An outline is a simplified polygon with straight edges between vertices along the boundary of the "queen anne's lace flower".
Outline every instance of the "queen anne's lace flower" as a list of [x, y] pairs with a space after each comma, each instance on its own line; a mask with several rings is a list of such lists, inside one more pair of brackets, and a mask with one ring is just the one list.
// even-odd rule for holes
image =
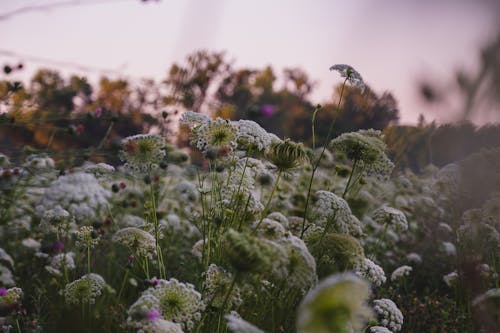
[[406, 276], [409, 276], [412, 271], [412, 267], [407, 265], [403, 265], [394, 270], [392, 274], [391, 275], [391, 280], [394, 281], [395, 281], [402, 278]]
[[354, 216], [352, 214], [348, 204], [344, 199], [330, 192], [321, 190], [315, 193], [318, 199], [315, 203], [312, 210], [312, 215], [315, 219], [316, 224], [323, 226], [329, 225], [329, 231], [338, 233], [349, 234], [357, 236], [362, 234], [362, 229], [360, 221]]
[[446, 284], [449, 288], [450, 287], [454, 286], [457, 281], [459, 277], [458, 273], [455, 271], [454, 271], [450, 273], [444, 276], [443, 275], [443, 280]]
[[472, 301], [472, 306], [476, 306], [488, 300], [492, 300], [494, 299], [498, 301], [496, 302], [500, 301], [500, 288], [493, 288], [495, 289], [490, 289], [484, 293], [478, 296]]
[[286, 251], [288, 258], [287, 273], [286, 278], [288, 285], [299, 289], [303, 292], [307, 291], [317, 283], [316, 264], [314, 258], [309, 251], [305, 243], [299, 238], [290, 234], [282, 238], [277, 241]]
[[357, 266], [355, 271], [357, 275], [366, 279], [375, 285], [379, 286], [386, 282], [386, 277], [382, 267], [376, 264], [368, 258], [364, 258], [363, 262]]
[[182, 116], [180, 120], [180, 124], [188, 125], [191, 128], [193, 128], [201, 125], [209, 121], [210, 121], [210, 119], [207, 115], [191, 111], [187, 111], [182, 114]]
[[126, 162], [125, 165], [126, 168], [136, 172], [148, 172], [158, 167], [160, 163], [166, 154], [164, 149], [165, 147], [165, 139], [159, 135], [151, 134], [140, 134], [138, 135], [131, 136], [122, 140], [122, 148], [120, 155], [121, 160]]
[[191, 143], [196, 146], [197, 149], [206, 154], [210, 152], [215, 154], [216, 157], [226, 158], [230, 156], [237, 145], [236, 139], [237, 141], [238, 126], [226, 120], [219, 118], [213, 120], [209, 120], [196, 127], [196, 129], [191, 132]]
[[6, 286], [12, 286], [16, 283], [14, 281], [12, 272], [6, 267], [0, 264], [0, 284]]
[[371, 312], [366, 302], [370, 294], [370, 289], [368, 283], [353, 274], [347, 273], [330, 276], [321, 282], [312, 290], [306, 295], [299, 307], [297, 319], [297, 333], [339, 332], [361, 331], [366, 321], [371, 316]]
[[53, 182], [45, 191], [36, 209], [41, 217], [45, 212], [58, 206], [66, 210], [79, 221], [89, 219], [96, 218], [96, 213], [99, 213], [108, 203], [107, 198], [111, 196], [110, 192], [101, 187], [94, 175], [86, 173], [75, 173], [62, 176]]
[[30, 155], [30, 156], [26, 158], [24, 165], [25, 167], [29, 169], [42, 170], [47, 170], [54, 169], [55, 165], [55, 163], [53, 159], [48, 156], [44, 155]]
[[65, 286], [64, 293], [65, 299], [67, 304], [75, 304], [75, 305], [88, 303], [93, 304], [95, 303], [97, 297], [101, 295], [105, 285], [105, 281], [100, 275], [93, 273], [89, 273], [74, 281], [70, 283]]
[[397, 306], [392, 300], [388, 299], [379, 299], [374, 301], [374, 312], [378, 315], [380, 324], [389, 329], [393, 332], [398, 332], [401, 330], [403, 323], [403, 316], [401, 312]]
[[152, 235], [145, 231], [134, 227], [128, 227], [119, 230], [114, 234], [112, 240], [123, 245], [127, 247], [134, 253], [140, 256], [152, 258], [152, 257], [156, 252], [156, 243], [155, 239]]
[[365, 85], [363, 79], [359, 73], [352, 66], [344, 64], [337, 64], [330, 67], [330, 71], [336, 71], [342, 76], [340, 77], [346, 78], [349, 83], [354, 86], [361, 90], [361, 93], [363, 93], [365, 89]]
[[64, 270], [62, 269], [72, 270], [76, 268], [74, 260], [74, 254], [73, 252], [69, 252], [67, 253], [62, 253], [58, 254], [52, 258], [50, 266], [58, 270]]
[[155, 297], [150, 299], [152, 303], [156, 297], [157, 302], [153, 304], [151, 308], [155, 308], [159, 311], [163, 318], [183, 325], [186, 329], [190, 330], [194, 327], [194, 323], [201, 318], [201, 313], [204, 309], [205, 305], [201, 299], [201, 294], [194, 289], [194, 286], [188, 283], [182, 283], [173, 278], [169, 280], [159, 280], [156, 286], [150, 288], [143, 292], [142, 297], [147, 295]]
[[393, 227], [398, 230], [403, 230], [403, 231], [408, 229], [408, 223], [405, 215], [400, 211], [394, 208], [386, 206], [382, 206], [373, 212], [372, 217], [376, 222], [382, 225], [386, 224]]
[[260, 152], [268, 149], [272, 142], [271, 138], [266, 130], [261, 127], [260, 125], [253, 121], [249, 120], [240, 120], [236, 122], [238, 127], [238, 131], [237, 142], [241, 149], [246, 151], [251, 150]]
[[232, 333], [264, 333], [264, 332], [255, 326], [246, 321], [239, 317], [232, 314], [226, 314], [225, 317], [228, 322], [227, 321], [227, 326]]
[[[233, 278], [231, 274], [215, 264], [210, 264], [206, 273], [205, 274], [205, 280], [204, 285], [206, 292], [205, 299], [209, 300], [211, 306], [218, 308], [222, 307]], [[227, 306], [228, 304], [230, 309], [232, 304], [236, 307], [242, 303], [239, 287], [234, 287], [231, 293], [228, 297]]]
[[94, 230], [92, 226], [83, 226], [75, 233], [76, 237], [76, 240], [75, 245], [81, 248], [94, 248], [99, 242], [99, 238], [98, 234], [94, 233]]
[[0, 309], [5, 306], [9, 306], [20, 303], [23, 296], [23, 292], [21, 288], [15, 287], [13, 287], [6, 290], [4, 289], [5, 292], [1, 295], [0, 296]]
[[59, 206], [57, 206], [52, 209], [47, 210], [43, 215], [39, 226], [43, 231], [47, 231], [57, 233], [62, 233], [67, 232], [74, 227], [75, 220], [73, 216], [67, 211]]
[[344, 152], [350, 159], [357, 162], [360, 167], [364, 170], [365, 174], [369, 175], [374, 174], [383, 179], [387, 178], [395, 166], [385, 154], [386, 146], [382, 139], [382, 135], [380, 131], [371, 129], [369, 130], [360, 130], [356, 132], [343, 133], [338, 137], [332, 140], [330, 144], [332, 149]]

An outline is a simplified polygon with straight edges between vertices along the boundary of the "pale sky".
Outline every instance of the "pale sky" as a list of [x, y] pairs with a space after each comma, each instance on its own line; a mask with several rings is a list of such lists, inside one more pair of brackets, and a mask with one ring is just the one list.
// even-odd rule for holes
[[[199, 49], [218, 51], [225, 50], [229, 59], [235, 60], [235, 67], [261, 68], [271, 64], [278, 74], [285, 67], [301, 67], [318, 83], [312, 97], [314, 103], [324, 103], [331, 95], [333, 85], [340, 82], [339, 77], [327, 69], [336, 62], [350, 64], [360, 72], [368, 84], [377, 92], [392, 91], [399, 103], [402, 123], [414, 123], [422, 112], [428, 120], [445, 121], [449, 116], [430, 111], [418, 102], [416, 81], [425, 75], [444, 81], [451, 79], [453, 70], [463, 66], [473, 69], [477, 62], [478, 48], [494, 34], [498, 13], [477, 5], [477, 1], [453, 0], [344, 0], [165, 0], [143, 4], [138, 0], [81, 0], [82, 5], [25, 13], [1, 20], [2, 14], [26, 6], [72, 1], [52, 0], [0, 0], [0, 64], [24, 61], [26, 69], [19, 77], [27, 78], [39, 67], [52, 67], [21, 57], [6, 56], [5, 51], [106, 69], [120, 70], [121, 74], [109, 75], [116, 77], [122, 76], [154, 78], [158, 81], [166, 77], [167, 70], [173, 62], [182, 62], [187, 54]], [[75, 73], [84, 74], [95, 81], [100, 74], [60, 68], [63, 74]]]

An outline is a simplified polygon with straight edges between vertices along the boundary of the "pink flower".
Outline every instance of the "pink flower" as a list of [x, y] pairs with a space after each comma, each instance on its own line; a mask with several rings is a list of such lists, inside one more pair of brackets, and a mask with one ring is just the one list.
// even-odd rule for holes
[[7, 289], [5, 288], [0, 288], [0, 296], [5, 296], [7, 293]]
[[161, 318], [161, 316], [158, 310], [154, 309], [151, 309], [147, 314], [147, 319], [152, 321]]
[[266, 104], [262, 106], [262, 114], [267, 117], [270, 116], [272, 116], [275, 111], [274, 105]]
[[95, 117], [99, 118], [102, 114], [103, 111], [102, 108], [98, 107], [100, 108], [96, 108], [93, 112]]

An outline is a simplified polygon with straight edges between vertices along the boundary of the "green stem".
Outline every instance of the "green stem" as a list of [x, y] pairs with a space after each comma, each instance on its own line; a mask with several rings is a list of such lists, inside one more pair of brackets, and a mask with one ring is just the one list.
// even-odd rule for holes
[[[324, 155], [324, 153], [333, 133], [334, 125], [336, 120], [335, 116], [331, 123], [327, 133], [326, 139], [324, 144], [320, 155], [317, 161], [313, 161], [313, 167], [310, 179], [309, 178], [309, 183], [305, 206], [300, 238], [302, 238], [305, 231], [305, 227], [307, 215], [308, 208], [310, 199], [313, 180], [317, 169]], [[343, 83], [339, 99], [336, 110], [337, 111], [339, 110], [348, 78], [346, 78]]]
[[117, 297], [118, 299], [119, 300], [121, 296], [124, 289], [125, 284], [129, 273], [129, 269], [126, 269], [126, 271], [123, 279], [121, 285], [119, 292]]
[[352, 177], [355, 172], [356, 167], [358, 162], [358, 159], [355, 159], [353, 165], [351, 172], [349, 176], [348, 181], [345, 188], [343, 193], [342, 198], [346, 198], [345, 197], [348, 191], [352, 178]]
[[106, 131], [105, 135], [98, 145], [97, 150], [101, 149], [105, 141], [111, 132], [112, 128], [113, 128], [114, 122], [112, 121], [108, 127], [107, 131]]
[[258, 229], [261, 224], [263, 220], [267, 215], [271, 201], [278, 186], [282, 172], [281, 169], [278, 173], [276, 180], [269, 198], [264, 209], [262, 213], [261, 218], [258, 223], [253, 230], [252, 229], [251, 235], [254, 235]]

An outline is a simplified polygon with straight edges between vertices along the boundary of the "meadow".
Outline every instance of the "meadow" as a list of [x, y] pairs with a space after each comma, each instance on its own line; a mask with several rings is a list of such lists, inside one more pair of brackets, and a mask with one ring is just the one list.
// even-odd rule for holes
[[[312, 142], [302, 143], [270, 133], [252, 120], [229, 120], [189, 111], [183, 112], [179, 123], [188, 134], [190, 151], [178, 147], [159, 134], [138, 134], [121, 139], [117, 165], [87, 161], [61, 169], [51, 156], [39, 152], [28, 156], [20, 163], [11, 163], [9, 155], [0, 154], [0, 329], [5, 332], [192, 332], [275, 333], [499, 332], [500, 322], [500, 175], [500, 150], [492, 147], [440, 168], [429, 163], [421, 172], [394, 170], [381, 130], [362, 129], [337, 135], [334, 131], [335, 117], [328, 125], [325, 137], [315, 138], [317, 107], [311, 116]], [[332, 67], [343, 79], [336, 112], [341, 108], [344, 88], [364, 90], [363, 78], [349, 65], [336, 65]]]

